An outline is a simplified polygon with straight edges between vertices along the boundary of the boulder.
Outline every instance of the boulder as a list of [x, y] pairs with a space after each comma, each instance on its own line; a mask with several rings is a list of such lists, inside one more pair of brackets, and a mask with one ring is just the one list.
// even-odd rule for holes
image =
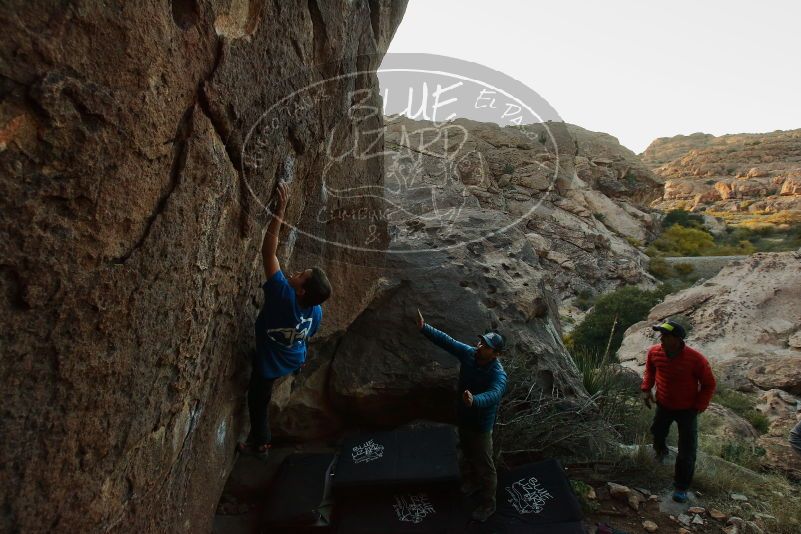
[[801, 399], [777, 388], [761, 393], [756, 409], [763, 413], [768, 419], [769, 423], [768, 433], [759, 437], [757, 444], [765, 450], [765, 454], [761, 460], [765, 467], [781, 471], [791, 478], [801, 481], [801, 457], [793, 451], [789, 445], [788, 438], [790, 431], [801, 417]]
[[797, 395], [801, 395], [801, 353], [796, 357], [784, 357], [774, 358], [764, 364], [752, 366], [748, 373], [748, 378], [761, 389], [779, 389]]
[[759, 436], [757, 430], [746, 420], [729, 409], [716, 403], [711, 403], [708, 408], [704, 416], [704, 433], [713, 435], [724, 441], [741, 440], [753, 440]]
[[801, 175], [795, 175], [787, 178], [783, 183], [780, 191], [780, 195], [785, 196], [801, 196]]
[[501, 363], [512, 357], [536, 363], [531, 382], [542, 391], [557, 390], [569, 396], [582, 395], [583, 388], [576, 371], [559, 338], [555, 302], [543, 283], [543, 277], [524, 232], [512, 230], [472, 244], [448, 248], [448, 244], [469, 243], [485, 233], [483, 229], [504, 221], [502, 212], [465, 207], [454, 225], [441, 225], [439, 220], [429, 220], [414, 229], [404, 226], [391, 248], [386, 267], [387, 278], [391, 280], [350, 328], [339, 344], [333, 357], [330, 393], [337, 410], [364, 423], [393, 426], [420, 417], [452, 422], [454, 413], [458, 360], [435, 346], [416, 330], [418, 308], [429, 324], [470, 345], [474, 345], [478, 334], [497, 328], [507, 337], [507, 350], [501, 357]]

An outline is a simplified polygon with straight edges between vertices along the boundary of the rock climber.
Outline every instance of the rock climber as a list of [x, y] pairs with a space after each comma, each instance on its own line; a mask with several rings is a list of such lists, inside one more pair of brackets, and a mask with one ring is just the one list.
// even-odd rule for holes
[[271, 437], [268, 408], [275, 380], [296, 371], [305, 363], [308, 339], [316, 333], [322, 320], [322, 310], [320, 305], [330, 297], [331, 286], [324, 272], [317, 267], [295, 272], [287, 278], [283, 273], [277, 257], [278, 240], [289, 195], [288, 183], [280, 182], [277, 189], [278, 197], [273, 210], [271, 219], [263, 238], [262, 253], [266, 281], [263, 285], [264, 303], [255, 321], [256, 350], [253, 358], [251, 376], [248, 392], [248, 404], [251, 427], [248, 439], [238, 444], [239, 452], [266, 455], [270, 447]]

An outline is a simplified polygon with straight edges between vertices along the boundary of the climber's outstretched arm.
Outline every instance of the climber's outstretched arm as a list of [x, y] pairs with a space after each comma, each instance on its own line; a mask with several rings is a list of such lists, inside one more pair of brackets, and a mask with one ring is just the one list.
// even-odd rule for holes
[[284, 216], [289, 194], [287, 183], [280, 182], [277, 189], [278, 200], [273, 211], [271, 219], [264, 236], [262, 246], [262, 253], [266, 280], [269, 280], [274, 274], [280, 270], [280, 264], [277, 257], [278, 239]]

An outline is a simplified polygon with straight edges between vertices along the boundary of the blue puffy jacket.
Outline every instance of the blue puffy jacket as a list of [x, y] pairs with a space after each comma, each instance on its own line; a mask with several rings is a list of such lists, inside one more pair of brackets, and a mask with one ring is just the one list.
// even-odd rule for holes
[[[421, 332], [434, 343], [459, 359], [461, 363], [459, 378], [459, 399], [457, 403], [457, 412], [459, 424], [480, 432], [491, 432], [494, 425], [499, 404], [506, 389], [507, 376], [500, 362], [496, 359], [483, 366], [477, 365], [475, 358], [476, 348], [455, 340], [443, 332], [426, 324]], [[474, 395], [473, 404], [470, 408], [465, 406], [461, 399], [464, 390], [468, 390]]]

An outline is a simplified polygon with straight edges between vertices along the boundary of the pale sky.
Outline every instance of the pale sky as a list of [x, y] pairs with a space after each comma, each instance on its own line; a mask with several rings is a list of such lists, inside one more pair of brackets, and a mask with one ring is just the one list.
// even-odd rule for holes
[[641, 153], [654, 138], [701, 131], [717, 135], [744, 132], [765, 132], [801, 128], [801, 1], [685, 0], [410, 0], [404, 17], [389, 48], [389, 53], [431, 53], [472, 61], [505, 73], [533, 89], [552, 105], [564, 121], [592, 130], [610, 133], [635, 152]]

